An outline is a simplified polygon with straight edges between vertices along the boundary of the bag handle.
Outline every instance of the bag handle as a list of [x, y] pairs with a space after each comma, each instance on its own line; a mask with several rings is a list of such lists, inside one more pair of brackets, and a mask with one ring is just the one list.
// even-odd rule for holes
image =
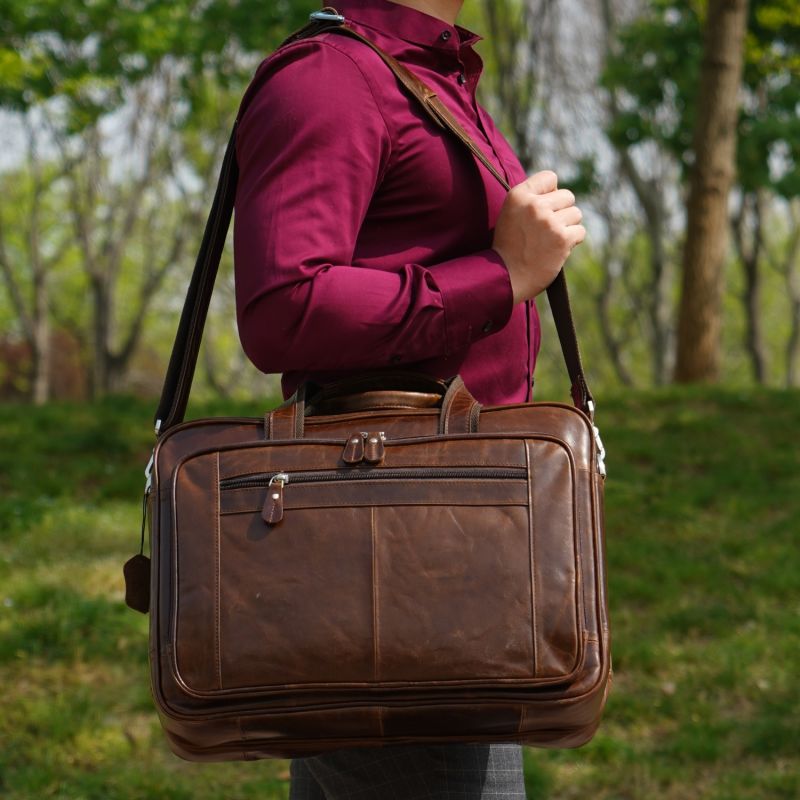
[[[154, 421], [157, 436], [181, 422], [185, 414], [212, 292], [233, 211], [238, 175], [235, 148], [238, 117], [234, 124], [222, 163], [219, 180], [186, 297]], [[436, 124], [455, 135], [508, 191], [511, 187], [474, 141], [432, 90], [407, 68], [368, 39], [347, 25], [334, 9], [326, 8], [320, 21], [313, 21], [286, 39], [281, 45], [324, 32], [336, 32], [359, 40], [375, 51], [393, 72], [399, 81], [419, 102]], [[571, 395], [575, 406], [593, 418], [595, 405], [587, 384], [581, 358], [563, 268], [546, 290], [571, 384]]]
[[264, 416], [265, 439], [302, 439], [305, 434], [305, 417], [328, 413], [347, 413], [375, 410], [379, 408], [393, 409], [402, 408], [440, 408], [437, 432], [441, 435], [452, 433], [473, 433], [477, 431], [481, 404], [472, 396], [459, 374], [444, 381], [422, 373], [403, 371], [379, 371], [320, 385], [308, 380], [301, 384], [293, 395]]

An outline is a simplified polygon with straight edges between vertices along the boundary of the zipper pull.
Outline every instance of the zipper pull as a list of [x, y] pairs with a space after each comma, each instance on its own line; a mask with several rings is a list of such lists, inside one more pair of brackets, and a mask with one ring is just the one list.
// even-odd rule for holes
[[385, 451], [384, 443], [385, 441], [385, 432], [369, 433], [365, 445], [364, 459], [368, 462], [374, 464], [380, 463], [384, 459]]
[[342, 460], [347, 464], [358, 464], [364, 459], [364, 442], [368, 435], [366, 432], [355, 432], [347, 439], [342, 456]]
[[289, 476], [285, 473], [278, 473], [270, 479], [267, 489], [267, 494], [262, 512], [262, 518], [268, 524], [273, 525], [279, 523], [283, 518], [283, 490], [284, 486], [289, 480]]

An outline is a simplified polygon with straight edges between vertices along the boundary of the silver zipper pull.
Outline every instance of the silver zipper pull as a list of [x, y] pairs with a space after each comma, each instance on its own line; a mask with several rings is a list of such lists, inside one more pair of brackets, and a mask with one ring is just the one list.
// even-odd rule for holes
[[309, 19], [316, 21], [329, 21], [341, 23], [345, 23], [345, 17], [337, 12], [333, 7], [327, 7], [319, 11], [313, 12], [309, 15]]
[[273, 525], [279, 523], [283, 518], [283, 491], [284, 487], [289, 481], [289, 475], [285, 473], [278, 473], [270, 479], [267, 489], [267, 494], [262, 511], [262, 517], [267, 524]]

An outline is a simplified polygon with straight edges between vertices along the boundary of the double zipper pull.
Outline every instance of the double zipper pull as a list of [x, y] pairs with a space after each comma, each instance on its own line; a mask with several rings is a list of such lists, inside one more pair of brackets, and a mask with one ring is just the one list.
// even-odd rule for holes
[[346, 443], [344, 449], [342, 456], [342, 460], [347, 464], [358, 464], [364, 459], [364, 441], [368, 434], [364, 432], [356, 432], [351, 434]]
[[262, 518], [268, 524], [273, 525], [279, 523], [283, 518], [283, 497], [284, 485], [289, 481], [289, 476], [284, 473], [279, 473], [272, 477], [269, 482], [267, 489], [267, 494], [262, 512]]
[[386, 437], [384, 432], [369, 433], [364, 431], [351, 434], [346, 443], [342, 455], [343, 462], [349, 465], [354, 465], [364, 461], [373, 464], [381, 463], [385, 454], [384, 442]]
[[364, 454], [364, 459], [369, 463], [375, 464], [379, 463], [383, 460], [385, 453], [384, 440], [385, 442], [385, 432], [378, 432], [376, 433], [369, 433], [366, 439]]

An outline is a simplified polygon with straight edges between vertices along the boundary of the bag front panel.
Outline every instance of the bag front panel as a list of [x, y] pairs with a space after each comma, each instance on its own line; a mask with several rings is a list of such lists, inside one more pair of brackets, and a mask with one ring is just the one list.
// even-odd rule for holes
[[[569, 451], [553, 440], [458, 437], [387, 442], [385, 465], [364, 471], [372, 473], [352, 480], [338, 458], [343, 443], [293, 442], [235, 447], [186, 458], [175, 470], [173, 571], [178, 576], [172, 630], [176, 678], [191, 694], [229, 696], [293, 690], [468, 685], [542, 685], [566, 681], [579, 666], [583, 651], [575, 519], [562, 513], [557, 525], [547, 519], [549, 504], [570, 508], [576, 486]], [[261, 517], [269, 477], [290, 462], [281, 522], [270, 527]], [[313, 467], [313, 481], [302, 482], [302, 466]], [[536, 466], [543, 458], [549, 463], [547, 473]]]
[[449, 505], [411, 507], [387, 505], [374, 507], [375, 617], [376, 680], [383, 682], [424, 682], [535, 679], [531, 611], [530, 557], [526, 504], [481, 507]]
[[372, 561], [369, 508], [339, 508], [334, 519], [327, 508], [295, 510], [287, 525], [267, 526], [259, 513], [222, 516], [220, 540], [220, 584], [217, 605], [219, 619], [221, 674], [218, 688], [223, 690], [372, 681], [373, 677]]

